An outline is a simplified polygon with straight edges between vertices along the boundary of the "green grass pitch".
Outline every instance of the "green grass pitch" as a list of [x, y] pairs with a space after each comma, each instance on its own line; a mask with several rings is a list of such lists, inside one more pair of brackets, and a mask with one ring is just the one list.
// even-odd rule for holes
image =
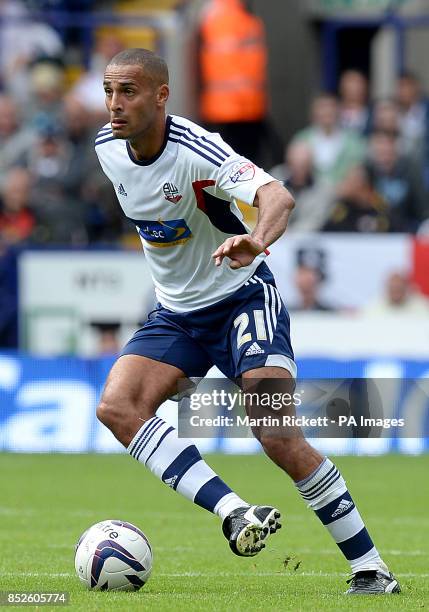
[[[336, 459], [379, 550], [401, 582], [403, 592], [400, 596], [344, 598], [348, 566], [313, 513], [305, 507], [288, 478], [263, 456], [208, 456], [207, 460], [232, 488], [251, 502], [277, 505], [283, 514], [283, 529], [271, 539], [265, 550], [255, 558], [238, 558], [231, 553], [221, 532], [219, 519], [196, 507], [165, 486], [128, 456], [92, 455], [22, 455], [0, 454], [0, 590], [70, 591], [72, 610], [94, 611], [107, 610], [229, 611], [278, 610], [421, 610], [429, 605], [428, 577], [429, 488], [428, 484], [429, 456], [409, 457], [394, 455], [379, 457], [344, 457]], [[151, 579], [141, 591], [133, 593], [90, 592], [83, 588], [74, 574], [74, 545], [80, 534], [93, 523], [108, 518], [118, 518], [135, 523], [147, 533], [154, 550], [154, 568]]]

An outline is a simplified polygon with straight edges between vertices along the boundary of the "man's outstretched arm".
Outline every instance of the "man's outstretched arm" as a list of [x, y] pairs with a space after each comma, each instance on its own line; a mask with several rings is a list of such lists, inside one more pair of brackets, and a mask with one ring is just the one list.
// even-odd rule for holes
[[252, 234], [237, 235], [227, 239], [212, 255], [216, 266], [220, 266], [225, 256], [232, 260], [229, 265], [233, 270], [250, 265], [255, 258], [282, 235], [286, 229], [289, 216], [295, 205], [292, 195], [276, 180], [258, 188], [253, 205], [259, 209], [258, 220]]

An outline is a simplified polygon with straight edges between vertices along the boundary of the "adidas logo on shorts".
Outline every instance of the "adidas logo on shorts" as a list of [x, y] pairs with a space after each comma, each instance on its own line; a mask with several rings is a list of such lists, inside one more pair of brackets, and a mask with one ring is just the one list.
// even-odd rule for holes
[[343, 513], [352, 506], [353, 506], [353, 502], [349, 500], [342, 499], [339, 504], [337, 508], [331, 516], [333, 518]]
[[255, 341], [247, 350], [245, 353], [245, 356], [250, 356], [258, 354], [264, 354], [265, 352]]

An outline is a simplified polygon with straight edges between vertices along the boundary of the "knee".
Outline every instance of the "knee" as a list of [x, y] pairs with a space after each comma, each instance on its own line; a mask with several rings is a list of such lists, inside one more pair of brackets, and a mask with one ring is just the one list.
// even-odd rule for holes
[[112, 404], [102, 399], [101, 399], [97, 407], [96, 411], [96, 415], [99, 421], [105, 425], [110, 428], [113, 423], [115, 419], [115, 410]]
[[259, 439], [265, 453], [271, 458], [277, 460], [281, 458], [282, 462], [288, 463], [293, 461], [300, 453], [301, 448], [303, 444], [306, 444], [304, 438], [282, 437], [278, 437], [271, 435], [262, 435]]
[[131, 393], [126, 389], [107, 385], [103, 393], [96, 410], [96, 417], [117, 436], [121, 432], [128, 431], [135, 432], [142, 423], [155, 415], [158, 407], [144, 395], [138, 396]]
[[127, 398], [121, 398], [111, 393], [104, 393], [96, 409], [96, 415], [99, 421], [111, 430], [115, 430], [120, 423], [124, 423], [126, 421], [127, 417], [131, 410], [130, 402], [125, 399]]

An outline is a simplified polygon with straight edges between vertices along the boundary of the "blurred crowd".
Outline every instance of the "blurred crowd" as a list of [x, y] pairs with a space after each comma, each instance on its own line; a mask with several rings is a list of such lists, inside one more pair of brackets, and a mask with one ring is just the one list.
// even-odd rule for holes
[[[359, 312], [366, 317], [376, 317], [380, 318], [399, 315], [425, 319], [429, 316], [429, 301], [420, 291], [409, 272], [402, 269], [390, 271], [385, 277], [383, 287], [381, 287], [380, 294], [368, 302]], [[288, 304], [288, 311], [293, 312], [312, 313], [335, 312], [352, 314], [357, 313], [355, 309], [349, 307], [345, 309], [338, 308], [337, 304], [324, 302], [321, 295], [324, 279], [323, 271], [317, 266], [303, 262], [298, 264], [295, 271], [294, 284], [297, 295], [297, 302]]]
[[[16, 338], [2, 339], [2, 330], [11, 329], [8, 320], [16, 316], [16, 279], [11, 274], [7, 256], [11, 248], [29, 245], [85, 247], [95, 245], [128, 244], [130, 236], [136, 237], [135, 229], [123, 218], [113, 189], [99, 168], [93, 145], [95, 134], [108, 119], [102, 86], [103, 72], [108, 60], [123, 48], [120, 39], [112, 34], [95, 37], [87, 69], [71, 76], [67, 59], [70, 55], [67, 37], [42, 21], [34, 21], [24, 0], [0, 0], [0, 312], [0, 345], [15, 345]], [[347, 70], [340, 76], [338, 92], [321, 92], [312, 99], [308, 123], [286, 144], [283, 161], [280, 154], [270, 172], [291, 190], [297, 201], [289, 231], [370, 232], [407, 232], [429, 236], [429, 101], [416, 75], [406, 71], [398, 77], [393, 97], [379, 100], [370, 99], [370, 82], [365, 75], [355, 70]], [[200, 119], [230, 137], [238, 152], [246, 155], [245, 144], [253, 144], [259, 139], [274, 143], [272, 130], [267, 131], [265, 117], [266, 96], [256, 98], [253, 92], [246, 92], [253, 101], [254, 114], [244, 120], [226, 121], [216, 98], [206, 101], [206, 118], [202, 112]], [[258, 75], [249, 73], [249, 82], [260, 76], [254, 87], [262, 92], [265, 59], [264, 33], [260, 23], [248, 15], [247, 27], [237, 40], [237, 48], [253, 54], [251, 62], [244, 58], [240, 70], [255, 70], [255, 57], [259, 58]], [[321, 304], [314, 296], [320, 280], [312, 270], [301, 270], [297, 283], [303, 293], [301, 309], [331, 310], [330, 305]], [[228, 66], [237, 68], [238, 64], [225, 57], [220, 64], [219, 33], [214, 29], [208, 32], [205, 50], [207, 65], [224, 66], [217, 79], [225, 79]], [[213, 7], [232, 22], [234, 34], [238, 36], [237, 19], [245, 10], [240, 0], [212, 0]], [[260, 46], [252, 50], [249, 46], [249, 31], [252, 41]], [[85, 0], [80, 0], [76, 5], [85, 6]]]
[[1, 40], [8, 53], [1, 53], [0, 74], [1, 84], [0, 101], [0, 242], [2, 246], [27, 243], [47, 245], [68, 245], [85, 246], [92, 243], [116, 243], [123, 235], [123, 222], [111, 186], [100, 171], [93, 146], [95, 134], [108, 119], [102, 86], [103, 72], [108, 59], [123, 47], [115, 36], [104, 36], [97, 40], [87, 70], [71, 83], [65, 59], [66, 50], [62, 39], [54, 29], [45, 24], [25, 21], [26, 7], [17, 0], [0, 2], [0, 16], [12, 17], [1, 26]]
[[[60, 37], [48, 26], [39, 23], [32, 41], [28, 31], [24, 48], [10, 46], [8, 56], [2, 56], [2, 88], [0, 99], [0, 244], [88, 245], [120, 242], [132, 229], [123, 221], [113, 190], [99, 169], [93, 147], [94, 134], [107, 120], [101, 84], [104, 67], [108, 59], [122, 48], [115, 36], [102, 36], [95, 45], [89, 68], [70, 87], [61, 55], [65, 52]], [[292, 231], [394, 232], [429, 233], [429, 103], [415, 74], [404, 73], [397, 80], [395, 95], [390, 99], [370, 100], [368, 79], [356, 70], [348, 70], [341, 75], [338, 94], [322, 92], [312, 100], [309, 124], [296, 134], [286, 148], [284, 162], [271, 169], [272, 173], [284, 182], [293, 193], [297, 203], [290, 225]], [[18, 37], [17, 24], [11, 34]]]
[[409, 72], [402, 73], [397, 80], [394, 96], [374, 101], [369, 98], [369, 82], [363, 74], [355, 70], [347, 70], [341, 75], [338, 94], [324, 92], [317, 95], [312, 102], [310, 124], [297, 133], [286, 148], [284, 163], [272, 169], [276, 177], [282, 179], [295, 195], [297, 204], [290, 228], [301, 231], [358, 232], [403, 232], [429, 234], [429, 102], [416, 75]]

